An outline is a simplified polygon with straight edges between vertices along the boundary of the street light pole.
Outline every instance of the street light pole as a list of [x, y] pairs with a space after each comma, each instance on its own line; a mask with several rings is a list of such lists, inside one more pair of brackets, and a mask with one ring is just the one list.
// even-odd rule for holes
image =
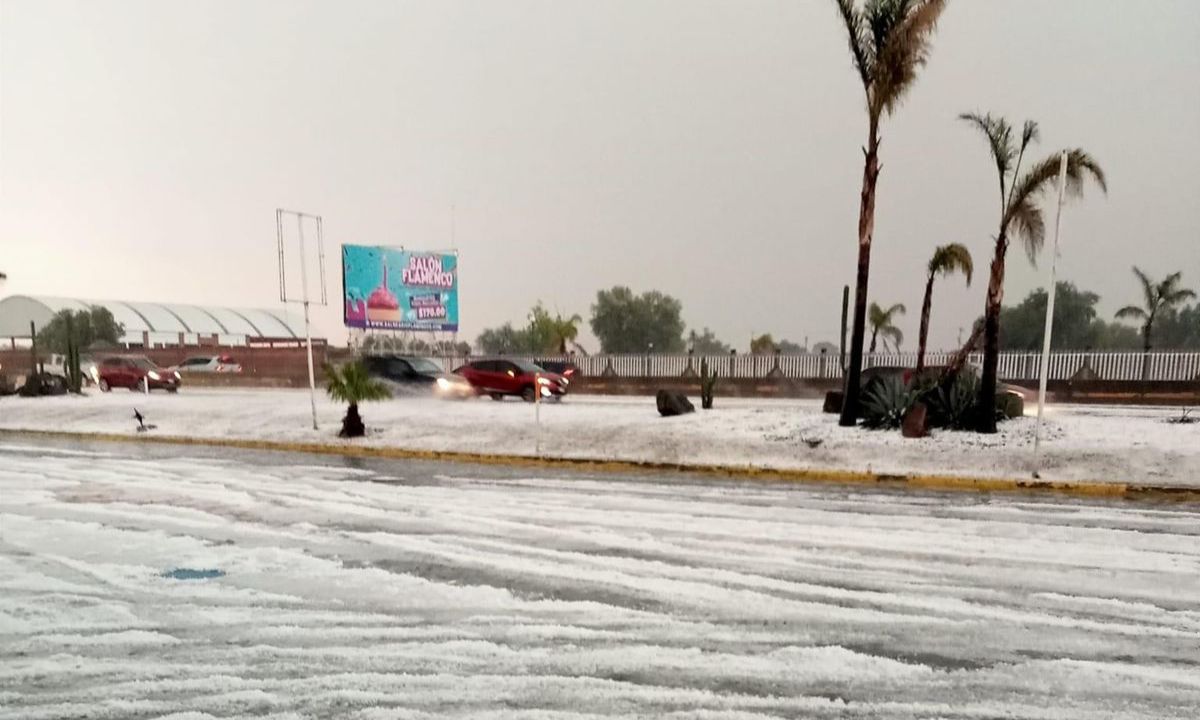
[[1056, 293], [1056, 269], [1059, 250], [1059, 241], [1067, 171], [1068, 167], [1068, 153], [1064, 150], [1061, 155], [1059, 173], [1059, 184], [1054, 237], [1049, 278], [1048, 297], [1044, 328], [1043, 346], [1040, 371], [1037, 418], [1035, 428], [1035, 435], [1033, 459], [1033, 477], [1038, 479], [1040, 470], [1040, 445], [1044, 408], [1046, 400], [1053, 319]]

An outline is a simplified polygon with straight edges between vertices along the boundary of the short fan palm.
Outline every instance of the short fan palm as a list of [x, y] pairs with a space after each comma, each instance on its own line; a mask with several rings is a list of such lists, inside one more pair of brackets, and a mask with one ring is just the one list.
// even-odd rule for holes
[[362, 362], [357, 360], [346, 364], [339, 368], [327, 363], [323, 366], [327, 381], [327, 393], [331, 399], [348, 403], [348, 408], [342, 422], [340, 437], [360, 437], [365, 435], [365, 427], [358, 410], [358, 404], [362, 402], [382, 400], [392, 396], [384, 384], [370, 376]]

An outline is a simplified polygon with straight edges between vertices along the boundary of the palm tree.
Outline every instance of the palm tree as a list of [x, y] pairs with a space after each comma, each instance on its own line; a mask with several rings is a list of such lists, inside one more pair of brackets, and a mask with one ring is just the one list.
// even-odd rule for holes
[[848, 34], [850, 54], [864, 90], [868, 122], [868, 135], [865, 148], [858, 228], [858, 258], [850, 362], [846, 372], [844, 396], [839, 423], [844, 426], [856, 425], [858, 414], [863, 345], [865, 332], [871, 247], [873, 238], [877, 180], [880, 172], [879, 154], [881, 118], [886, 114], [894, 114], [907, 92], [915, 83], [919, 70], [927, 61], [937, 23], [947, 4], [946, 0], [866, 0], [860, 9], [856, 0], [836, 0]]
[[[1006, 253], [1012, 235], [1021, 239], [1032, 263], [1044, 243], [1045, 225], [1040, 203], [1045, 193], [1056, 185], [1062, 153], [1055, 153], [1037, 162], [1024, 173], [1020, 172], [1024, 154], [1039, 137], [1037, 122], [1025, 121], [1018, 138], [1014, 136], [1014, 129], [1005, 118], [967, 113], [959, 117], [982, 132], [986, 139], [998, 174], [1000, 197], [1000, 219], [986, 297], [984, 321], [984, 362], [980, 385], [979, 432], [996, 432], [996, 421], [994, 412], [999, 350], [999, 320], [1003, 294]], [[1089, 177], [1106, 193], [1105, 175], [1096, 161], [1082, 149], [1067, 150], [1066, 191], [1073, 197], [1081, 196], [1085, 180]]]
[[568, 343], [574, 343], [579, 333], [579, 324], [582, 323], [582, 318], [579, 314], [575, 314], [567, 318], [563, 318], [561, 314], [557, 314], [552, 322], [552, 335], [556, 342], [559, 355], [566, 355], [568, 351], [567, 348]]
[[392, 397], [386, 385], [371, 377], [362, 362], [356, 360], [346, 364], [339, 369], [326, 362], [323, 366], [327, 381], [327, 394], [334, 400], [348, 403], [347, 412], [343, 419], [339, 437], [362, 437], [365, 433], [365, 427], [358, 411], [358, 403], [385, 399]]
[[1147, 379], [1148, 365], [1148, 358], [1152, 345], [1152, 334], [1154, 322], [1159, 315], [1190, 299], [1194, 299], [1196, 295], [1194, 291], [1179, 286], [1181, 279], [1181, 272], [1176, 272], [1167, 276], [1160, 282], [1156, 284], [1140, 269], [1134, 265], [1133, 271], [1142, 285], [1145, 307], [1133, 305], [1125, 306], [1115, 313], [1117, 319], [1136, 320], [1142, 322], [1143, 349], [1142, 378], [1143, 382]]
[[924, 368], [924, 361], [927, 343], [934, 280], [937, 275], [947, 276], [960, 271], [965, 275], [967, 286], [971, 283], [973, 272], [973, 261], [969, 251], [963, 244], [953, 243], [937, 247], [927, 266], [927, 277], [922, 306], [919, 329], [919, 341], [917, 361], [917, 371], [918, 375]]
[[894, 324], [893, 320], [896, 316], [906, 314], [906, 307], [901, 303], [894, 304], [885, 310], [876, 303], [872, 302], [869, 307], [869, 319], [872, 329], [869, 353], [875, 353], [877, 336], [881, 334], [884, 338], [885, 351], [889, 338], [892, 342], [894, 351], [898, 352], [903, 339], [903, 333]]

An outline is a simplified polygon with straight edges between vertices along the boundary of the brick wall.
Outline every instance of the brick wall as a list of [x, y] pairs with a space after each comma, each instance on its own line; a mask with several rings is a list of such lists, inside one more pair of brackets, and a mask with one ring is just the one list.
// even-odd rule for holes
[[[96, 359], [108, 355], [144, 355], [163, 367], [174, 365], [189, 357], [197, 355], [228, 354], [243, 367], [238, 379], [228, 383], [246, 386], [307, 387], [307, 362], [305, 348], [256, 348], [252, 347], [214, 348], [181, 347], [143, 350], [100, 352], [92, 354]], [[30, 352], [26, 350], [0, 350], [0, 371], [12, 375], [28, 374], [30, 367]], [[314, 369], [319, 380], [321, 376], [321, 366], [326, 359], [339, 363], [350, 355], [348, 350], [314, 345]], [[195, 384], [217, 384], [215, 380], [205, 383], [201, 380]]]

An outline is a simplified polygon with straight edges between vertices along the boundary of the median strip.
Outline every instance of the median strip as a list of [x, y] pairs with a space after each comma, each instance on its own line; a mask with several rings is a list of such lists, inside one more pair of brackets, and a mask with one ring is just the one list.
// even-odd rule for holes
[[809, 468], [777, 468], [750, 465], [698, 464], [646, 461], [409, 449], [400, 447], [250, 439], [160, 435], [141, 435], [43, 430], [0, 429], [0, 437], [34, 437], [92, 441], [184, 445], [389, 459], [417, 460], [525, 467], [565, 468], [583, 471], [649, 473], [666, 472], [690, 475], [805, 484], [831, 484], [931, 491], [1023, 493], [1046, 493], [1089, 498], [1112, 498], [1174, 502], [1200, 502], [1200, 488], [1067, 480], [1045, 480], [911, 473], [880, 473], [865, 471]]

